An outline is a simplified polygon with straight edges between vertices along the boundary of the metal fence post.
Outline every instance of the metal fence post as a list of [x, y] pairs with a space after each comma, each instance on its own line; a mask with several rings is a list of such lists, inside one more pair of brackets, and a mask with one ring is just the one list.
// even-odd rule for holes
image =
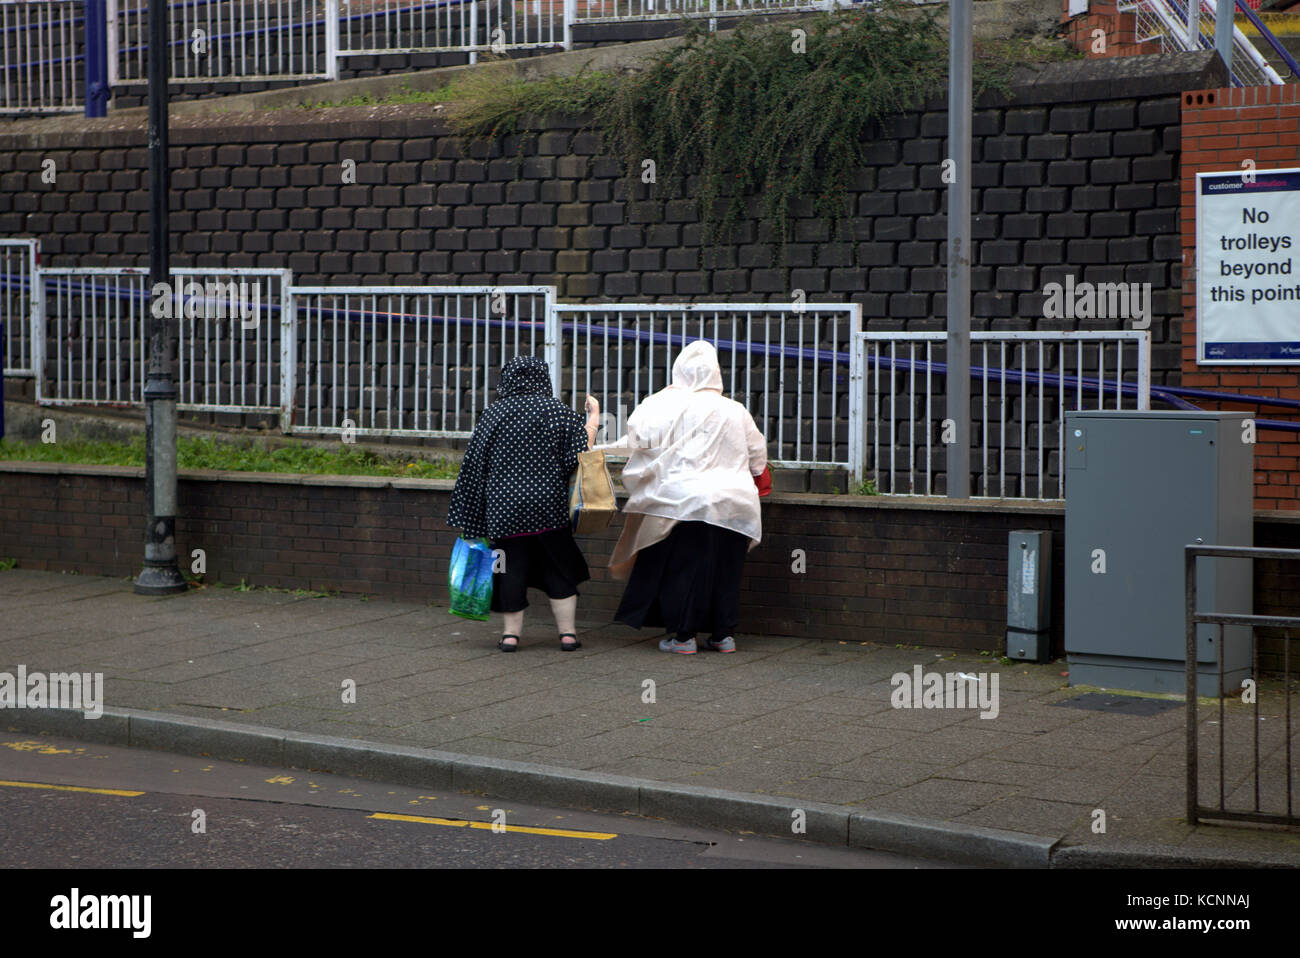
[[108, 25], [105, 0], [84, 0], [85, 83], [84, 98], [84, 116], [93, 118], [105, 116], [110, 90], [108, 86], [108, 56], [107, 43]]
[[1185, 670], [1186, 776], [1186, 808], [1188, 823], [1194, 827], [1197, 823], [1198, 789], [1198, 728], [1197, 721], [1198, 669], [1195, 613], [1196, 609], [1196, 551], [1194, 546], [1187, 545], [1184, 552], [1185, 590], [1185, 652], [1186, 666]]
[[544, 357], [551, 375], [553, 395], [559, 396], [561, 384], [561, 335], [559, 314], [556, 300], [558, 291], [556, 287], [549, 287], [546, 294], [544, 321]]
[[[464, 44], [471, 48], [478, 43], [478, 0], [469, 0], [469, 43]], [[476, 65], [478, 61], [478, 52], [471, 49], [469, 53], [469, 62]], [[487, 21], [491, 26], [491, 17]], [[464, 39], [462, 35], [460, 39]]]
[[955, 427], [955, 441], [948, 443], [946, 465], [946, 490], [948, 497], [966, 498], [970, 497], [970, 461], [971, 423], [970, 408], [971, 224], [972, 22], [972, 0], [952, 0], [950, 7], [950, 45], [948, 151], [955, 179], [949, 183], [947, 219], [947, 415]]
[[576, 18], [576, 0], [563, 0], [563, 41], [562, 46], [564, 50], [572, 50], [572, 30], [574, 21]]
[[861, 304], [854, 304], [854, 309], [850, 326], [849, 411], [849, 463], [854, 489], [858, 488], [865, 478], [866, 456], [866, 424], [864, 414], [865, 406], [864, 387], [866, 382], [865, 359], [865, 338], [862, 332]]
[[45, 282], [41, 271], [40, 252], [40, 242], [37, 238], [31, 247], [30, 276], [30, 352], [35, 380], [35, 399], [38, 405], [44, 396], [45, 312]]
[[118, 31], [119, 11], [118, 0], [106, 0], [105, 8], [106, 38], [107, 83], [110, 93], [119, 82], [119, 36]]
[[1231, 77], [1233, 74], [1234, 21], [1235, 5], [1234, 0], [1217, 0], [1215, 20], [1215, 47], [1222, 59]]
[[292, 284], [292, 272], [282, 281], [283, 296], [280, 323], [280, 429], [283, 435], [293, 432], [293, 426], [296, 386], [297, 331], [296, 300]]
[[325, 0], [325, 74], [327, 80], [338, 80], [339, 40], [339, 0]]

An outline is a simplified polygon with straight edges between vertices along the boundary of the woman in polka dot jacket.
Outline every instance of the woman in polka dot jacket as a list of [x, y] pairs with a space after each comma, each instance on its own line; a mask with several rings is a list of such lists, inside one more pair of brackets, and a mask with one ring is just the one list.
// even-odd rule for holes
[[529, 586], [547, 593], [564, 651], [580, 648], [575, 632], [577, 585], [589, 579], [589, 569], [573, 538], [568, 513], [568, 485], [579, 455], [594, 443], [600, 405], [589, 395], [585, 402], [586, 420], [553, 397], [547, 365], [536, 356], [519, 356], [505, 365], [498, 388], [498, 400], [485, 409], [471, 437], [451, 500], [447, 523], [462, 530], [463, 538], [488, 537], [494, 550], [501, 550], [493, 575], [492, 610], [505, 614], [500, 649], [509, 653], [517, 650]]

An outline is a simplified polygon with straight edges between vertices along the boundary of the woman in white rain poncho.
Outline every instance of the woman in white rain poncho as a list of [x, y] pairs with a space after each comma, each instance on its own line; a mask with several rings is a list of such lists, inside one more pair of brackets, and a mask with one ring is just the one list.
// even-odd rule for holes
[[629, 581], [615, 620], [635, 627], [660, 626], [671, 632], [659, 648], [674, 653], [695, 653], [697, 632], [710, 631], [709, 648], [727, 652], [735, 651], [734, 635], [739, 613], [739, 586], [746, 552], [761, 540], [760, 504], [755, 478], [767, 468], [766, 443], [745, 406], [722, 395], [722, 379], [715, 347], [705, 341], [695, 341], [684, 348], [673, 364], [671, 385], [644, 400], [628, 419], [627, 434], [605, 450], [629, 455], [621, 477], [629, 496], [625, 509], [626, 525], [609, 564], [614, 575]]

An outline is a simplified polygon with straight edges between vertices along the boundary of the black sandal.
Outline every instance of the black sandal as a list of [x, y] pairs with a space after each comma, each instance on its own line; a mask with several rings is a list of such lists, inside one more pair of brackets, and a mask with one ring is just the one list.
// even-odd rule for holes
[[[572, 633], [564, 633], [560, 635], [561, 643], [561, 647], [562, 651], [573, 651], [582, 647], [580, 642], [577, 639], [576, 634]], [[566, 636], [573, 636], [572, 642], [567, 642], [565, 639]]]
[[[518, 647], [519, 636], [511, 634], [503, 634], [501, 638], [498, 642], [499, 649], [503, 652], [516, 652]], [[514, 644], [506, 644], [505, 639], [510, 638], [516, 639]]]

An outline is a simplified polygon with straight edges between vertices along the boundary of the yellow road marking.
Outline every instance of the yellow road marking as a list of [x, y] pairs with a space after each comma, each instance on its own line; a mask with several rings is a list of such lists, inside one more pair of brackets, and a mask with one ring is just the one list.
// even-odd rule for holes
[[[619, 837], [614, 833], [589, 832], [510, 825], [496, 826], [510, 832], [549, 836], [601, 840], [607, 840]], [[492, 823], [467, 821], [384, 813], [375, 813], [368, 817], [375, 819], [431, 824], [453, 827], [466, 827], [489, 830], [494, 827]]]
[[32, 788], [36, 789], [69, 791], [130, 797], [137, 797], [147, 793], [138, 791], [60, 785], [24, 782], [6, 781], [0, 781], [0, 787]]

